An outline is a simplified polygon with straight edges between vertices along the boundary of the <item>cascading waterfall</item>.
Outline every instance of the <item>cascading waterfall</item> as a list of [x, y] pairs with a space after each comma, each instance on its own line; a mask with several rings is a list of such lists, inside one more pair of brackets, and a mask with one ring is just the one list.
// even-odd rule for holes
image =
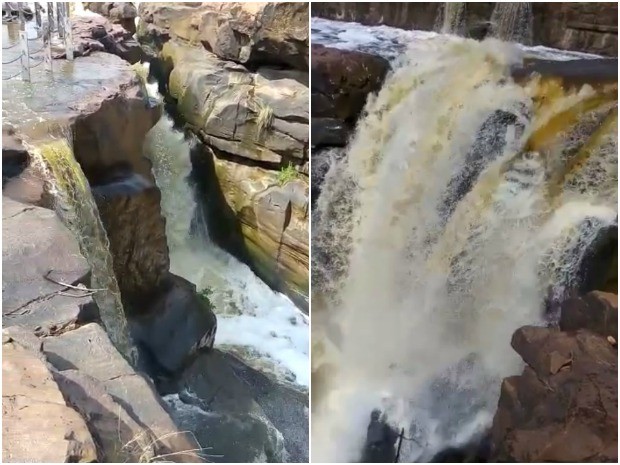
[[532, 43], [533, 39], [533, 19], [532, 4], [529, 2], [497, 2], [491, 16], [491, 22], [493, 26], [494, 37], [504, 40], [504, 41], [517, 42], [528, 45]]
[[442, 33], [460, 35], [462, 34], [465, 21], [466, 6], [466, 2], [444, 2], [441, 6], [435, 22], [434, 30]]
[[517, 46], [490, 39], [483, 42], [428, 40], [426, 48], [413, 50], [400, 59], [378, 95], [370, 98], [344, 160], [334, 160], [326, 176], [313, 218], [313, 311], [318, 329], [313, 328], [313, 460], [342, 462], [359, 460], [371, 410], [378, 407], [386, 413], [389, 422], [415, 441], [404, 441], [400, 461], [424, 461], [444, 447], [462, 444], [489, 426], [496, 407], [502, 378], [519, 372], [522, 362], [509, 346], [513, 331], [526, 324], [544, 324], [545, 306], [550, 290], [561, 293], [577, 286], [583, 257], [601, 230], [617, 227], [617, 85], [565, 89], [557, 79], [533, 78], [525, 83], [514, 83], [509, 69], [523, 61]]
[[[172, 120], [165, 114], [147, 136], [145, 142], [145, 154], [151, 161], [156, 182], [162, 193], [161, 205], [166, 221], [166, 232], [170, 253], [171, 271], [196, 284], [198, 292], [209, 289], [209, 298], [218, 317], [218, 329], [215, 342], [217, 347], [234, 352], [255, 368], [272, 373], [281, 381], [290, 382], [298, 388], [306, 389], [309, 383], [309, 364], [308, 347], [309, 339], [309, 319], [284, 295], [273, 291], [252, 272], [250, 268], [217, 246], [210, 240], [207, 227], [197, 207], [194, 189], [188, 182], [192, 169], [190, 156], [192, 140], [187, 140], [182, 132], [174, 130]], [[149, 84], [145, 86], [151, 98], [160, 99], [156, 84]]]
[[91, 288], [97, 289], [93, 297], [99, 309], [100, 316], [112, 343], [127, 359], [132, 365], [137, 366], [138, 354], [130, 336], [118, 286], [113, 268], [112, 257], [109, 250], [109, 242], [87, 179], [75, 158], [71, 142], [71, 132], [66, 128], [60, 138], [38, 145], [31, 150], [40, 169], [46, 173], [45, 179], [52, 185], [52, 191], [56, 199], [56, 209], [62, 220], [78, 239], [81, 251], [91, 267]]

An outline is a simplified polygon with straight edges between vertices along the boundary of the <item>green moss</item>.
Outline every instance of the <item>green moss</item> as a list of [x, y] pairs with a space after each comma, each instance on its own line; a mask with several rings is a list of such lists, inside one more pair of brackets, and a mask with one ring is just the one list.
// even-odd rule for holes
[[290, 182], [295, 180], [298, 178], [299, 174], [296, 167], [295, 167], [290, 163], [285, 167], [281, 168], [280, 172], [278, 174], [276, 179], [279, 186], [283, 186]]
[[213, 292], [211, 288], [207, 287], [197, 292], [197, 294], [201, 301], [207, 305], [211, 310], [213, 307], [211, 300], [211, 295], [212, 297]]

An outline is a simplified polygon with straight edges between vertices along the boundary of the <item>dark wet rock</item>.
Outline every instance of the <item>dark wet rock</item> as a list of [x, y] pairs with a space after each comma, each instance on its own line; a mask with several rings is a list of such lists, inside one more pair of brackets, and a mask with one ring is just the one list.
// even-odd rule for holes
[[76, 16], [72, 18], [72, 28], [75, 51], [76, 56], [85, 56], [97, 51], [104, 51], [116, 55], [133, 64], [139, 62], [145, 58], [145, 56], [139, 44], [133, 37], [133, 32], [128, 31], [122, 25], [114, 24], [104, 17], [90, 16]]
[[428, 461], [431, 463], [485, 463], [489, 462], [490, 446], [490, 436], [486, 434], [481, 437], [476, 437], [462, 446], [449, 447], [438, 452]]
[[93, 298], [83, 291], [74, 290], [46, 279], [46, 275], [57, 282], [75, 285], [88, 283], [90, 268], [80, 252], [76, 241], [53, 211], [31, 205], [22, 204], [3, 196], [3, 325], [22, 325], [45, 332], [53, 332], [85, 319], [85, 314], [92, 314]]
[[567, 332], [541, 327], [523, 327], [516, 331], [511, 344], [527, 364], [522, 374], [504, 379], [500, 397], [491, 432], [492, 442], [491, 462], [617, 462], [617, 438], [618, 387], [617, 380], [617, 346], [611, 344], [607, 338], [583, 329]]
[[616, 341], [618, 338], [618, 309], [617, 294], [608, 293], [597, 291], [593, 291], [583, 296], [570, 298], [565, 301], [561, 304], [561, 314], [559, 323], [561, 331], [576, 331], [580, 329], [586, 329], [605, 337], [612, 336]]
[[288, 453], [288, 461], [300, 463], [309, 462], [309, 415], [308, 396], [305, 394], [277, 383], [264, 374], [246, 365], [233, 356], [225, 354], [225, 356], [236, 375], [249, 387], [255, 400], [261, 407], [276, 429], [282, 433], [285, 447]]
[[23, 146], [20, 138], [16, 136], [14, 128], [3, 125], [2, 132], [2, 168], [3, 188], [6, 181], [20, 174], [25, 169], [28, 164], [29, 157], [26, 148]]
[[139, 40], [155, 51], [165, 42], [171, 38], [194, 44], [199, 44], [222, 59], [234, 61], [254, 68], [263, 65], [283, 65], [303, 70], [307, 69], [309, 36], [308, 31], [308, 5], [304, 3], [282, 2], [247, 3], [229, 2], [213, 2], [193, 3], [189, 2], [169, 3], [154, 3], [142, 2], [138, 8], [141, 20], [138, 30]]
[[347, 143], [352, 130], [350, 126], [341, 120], [334, 118], [320, 117], [314, 118], [313, 116], [311, 126], [311, 137], [313, 148], [317, 148], [327, 146], [344, 147]]
[[563, 61], [559, 60], [550, 60], [527, 58], [523, 64], [511, 70], [512, 76], [519, 81], [525, 81], [535, 75], [539, 75], [556, 79], [561, 79], [564, 87], [573, 87], [580, 88], [583, 84], [588, 84], [593, 86], [605, 84], [616, 83], [618, 79], [618, 58], [591, 59], [575, 59]]
[[322, 148], [324, 149], [313, 150], [312, 155], [312, 165], [311, 163], [312, 175], [311, 179], [312, 199], [313, 207], [318, 199], [321, 191], [322, 184], [332, 164], [343, 158], [346, 154], [346, 148]]
[[311, 104], [313, 117], [322, 117], [335, 118], [350, 124], [354, 123], [364, 107], [368, 95], [379, 90], [389, 69], [388, 61], [380, 57], [360, 52], [335, 49], [319, 45], [312, 45], [312, 62], [311, 66], [312, 86], [312, 97]]
[[[152, 382], [134, 370], [113, 346], [104, 330], [97, 324], [91, 323], [61, 335], [44, 339], [43, 350], [49, 361], [61, 374], [67, 370], [79, 370], [80, 374], [93, 378], [102, 384], [109, 395], [128, 412], [132, 419], [142, 427], [148, 428], [153, 437], [159, 439], [155, 445], [155, 452], [158, 456], [164, 453], [177, 453], [169, 459], [176, 461], [201, 461], [192, 453], [184, 453], [196, 449], [197, 445], [189, 435], [181, 433], [169, 415]], [[86, 409], [96, 407], [82, 404], [81, 408]]]
[[120, 25], [132, 34], [136, 33], [135, 19], [137, 16], [137, 8], [130, 2], [84, 2], [84, 7], [89, 10], [99, 14], [109, 19], [112, 23]]
[[[231, 366], [228, 356], [215, 350], [200, 355], [184, 372], [178, 383], [178, 395], [167, 396], [168, 402], [174, 405], [173, 416], [181, 428], [194, 432], [200, 443], [209, 445], [210, 461], [223, 463], [230, 462], [281, 462], [287, 460], [288, 454], [285, 450], [285, 440], [255, 398], [252, 388], [242, 380]], [[304, 417], [297, 419], [301, 422], [306, 421]]]
[[133, 339], [157, 368], [162, 369], [169, 373], [177, 372], [190, 362], [191, 358], [200, 350], [212, 349], [217, 327], [216, 318], [208, 303], [204, 302], [196, 293], [196, 285], [178, 276], [170, 275], [166, 290], [151, 303], [146, 314], [140, 314], [138, 309], [131, 311], [135, 315], [129, 320]]
[[397, 443], [399, 432], [387, 424], [385, 416], [378, 410], [373, 410], [367, 430], [367, 434], [366, 439], [362, 453], [361, 463], [390, 463], [395, 462], [397, 450]]
[[2, 462], [41, 463], [87, 462], [99, 461], [100, 457], [90, 432], [84, 419], [66, 403], [44, 359], [30, 342], [25, 347], [20, 344], [24, 339], [17, 336], [14, 340], [3, 332], [2, 357]]

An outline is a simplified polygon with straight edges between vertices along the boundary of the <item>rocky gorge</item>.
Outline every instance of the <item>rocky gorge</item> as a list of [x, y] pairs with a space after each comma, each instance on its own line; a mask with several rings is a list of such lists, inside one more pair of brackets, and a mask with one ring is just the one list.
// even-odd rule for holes
[[[149, 144], [154, 132], [173, 115], [177, 126], [197, 135], [192, 147], [192, 180], [179, 178], [184, 185], [196, 184], [196, 193], [175, 209], [186, 210], [193, 223], [207, 211], [206, 235], [215, 239], [198, 245], [226, 256], [228, 250], [251, 267], [277, 290], [288, 292], [302, 307], [306, 301], [308, 276], [307, 85], [307, 11], [295, 4], [259, 4], [249, 13], [239, 4], [141, 4], [84, 4], [98, 14], [76, 12], [71, 18], [76, 54], [75, 61], [66, 60], [63, 48], [54, 44], [53, 76], [41, 68], [33, 70], [31, 82], [12, 79], [3, 83], [3, 462], [308, 461], [307, 384], [290, 373], [285, 383], [265, 367], [280, 363], [244, 340], [219, 344], [217, 331], [245, 318], [243, 305], [257, 305], [252, 299], [276, 299], [282, 307], [262, 310], [284, 313], [298, 336], [308, 332], [307, 318], [289, 300], [244, 270], [259, 291], [237, 304], [235, 315], [223, 314], [217, 281], [210, 281], [207, 289], [197, 277], [179, 275], [171, 229], [179, 226], [164, 205], [169, 196]], [[236, 55], [217, 56], [203, 39], [175, 37], [176, 28], [164, 29], [167, 10], [183, 12], [177, 17], [199, 36], [204, 27], [191, 21], [201, 13], [222, 14], [216, 22], [238, 26], [247, 33]], [[156, 23], [160, 34], [173, 37], [161, 50], [140, 45], [133, 37], [137, 17], [139, 29]], [[145, 62], [152, 59], [151, 70], [168, 69], [172, 82], [159, 81], [166, 107], [148, 95]], [[234, 34], [224, 28], [208, 39], [226, 45]], [[244, 362], [250, 353], [262, 366]], [[174, 142], [176, 135], [172, 127], [165, 135]], [[273, 325], [271, 331], [289, 331]]]
[[[313, 461], [377, 461], [377, 451], [384, 447], [380, 461], [483, 462], [617, 462], [617, 58], [617, 4], [522, 4], [521, 12], [495, 24], [513, 23], [513, 36], [500, 37], [489, 23], [497, 4], [385, 3], [312, 3], [312, 163]], [[516, 20], [529, 7], [529, 31]], [[386, 428], [395, 439], [403, 431], [403, 442], [383, 439]], [[498, 37], [527, 44], [510, 44], [493, 40]], [[372, 411], [381, 411], [381, 420], [369, 420]], [[367, 344], [379, 339], [393, 341], [389, 344]]]

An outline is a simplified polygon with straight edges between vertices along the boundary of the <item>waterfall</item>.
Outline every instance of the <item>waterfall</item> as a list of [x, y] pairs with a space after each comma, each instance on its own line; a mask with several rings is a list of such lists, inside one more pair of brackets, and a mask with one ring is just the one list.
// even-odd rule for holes
[[46, 179], [51, 185], [56, 201], [57, 212], [65, 224], [79, 241], [80, 249], [90, 266], [91, 272], [91, 288], [104, 290], [94, 292], [93, 297], [99, 309], [100, 316], [111, 341], [120, 353], [124, 355], [133, 366], [137, 366], [138, 355], [129, 333], [118, 284], [114, 273], [112, 258], [109, 249], [109, 242], [87, 179], [75, 158], [70, 140], [72, 139], [69, 131], [65, 130], [62, 137], [31, 148], [36, 163], [46, 174]]
[[526, 83], [514, 83], [509, 69], [523, 61], [518, 46], [491, 39], [482, 42], [429, 40], [425, 49], [413, 49], [399, 60], [378, 95], [369, 97], [364, 115], [343, 159], [332, 161], [313, 215], [313, 336], [313, 460], [343, 462], [359, 460], [372, 408], [381, 408], [390, 423], [415, 441], [404, 441], [401, 461], [425, 461], [442, 448], [462, 444], [489, 426], [496, 408], [502, 378], [519, 373], [523, 363], [510, 346], [511, 335], [520, 325], [543, 324], [550, 291], [562, 293], [579, 286], [584, 257], [602, 230], [617, 227], [617, 85], [568, 89], [555, 79], [532, 78]]
[[439, 9], [434, 28], [435, 31], [447, 34], [462, 35], [465, 22], [466, 6], [465, 2], [444, 2]]
[[[166, 219], [166, 232], [170, 254], [172, 272], [187, 279], [196, 285], [199, 292], [207, 292], [218, 318], [218, 330], [214, 344], [219, 348], [234, 352], [253, 367], [271, 373], [280, 380], [305, 390], [309, 383], [309, 319], [286, 296], [271, 289], [255, 275], [248, 266], [242, 263], [212, 242], [209, 237], [208, 227], [198, 207], [195, 190], [189, 182], [192, 166], [190, 155], [192, 143], [199, 143], [173, 128], [173, 121], [165, 114], [145, 138], [145, 156], [151, 160], [154, 177], [162, 195], [161, 200], [162, 213]], [[146, 88], [151, 98], [161, 100], [155, 84], [147, 83]]]
[[533, 22], [532, 3], [528, 2], [497, 2], [491, 16], [491, 22], [493, 26], [494, 36], [505, 41], [517, 42], [528, 45], [532, 44], [533, 40]]

